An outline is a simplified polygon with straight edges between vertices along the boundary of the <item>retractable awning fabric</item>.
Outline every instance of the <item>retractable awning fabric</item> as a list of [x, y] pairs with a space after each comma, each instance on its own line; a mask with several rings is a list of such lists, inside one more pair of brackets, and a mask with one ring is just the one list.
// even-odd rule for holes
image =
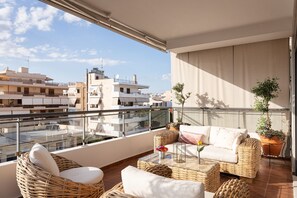
[[75, 105], [77, 98], [69, 98], [68, 102], [69, 100], [69, 104], [74, 105]]
[[99, 104], [100, 98], [96, 97], [98, 98], [89, 98], [89, 104]]
[[[94, 6], [80, 0], [40, 0], [43, 2], [70, 13], [86, 20], [90, 22], [126, 36], [163, 51], [167, 50], [166, 49], [166, 42], [152, 36], [146, 33], [129, 26], [111, 17], [109, 13], [105, 11], [98, 9], [94, 9]], [[92, 4], [97, 2], [98, 1], [93, 1]]]

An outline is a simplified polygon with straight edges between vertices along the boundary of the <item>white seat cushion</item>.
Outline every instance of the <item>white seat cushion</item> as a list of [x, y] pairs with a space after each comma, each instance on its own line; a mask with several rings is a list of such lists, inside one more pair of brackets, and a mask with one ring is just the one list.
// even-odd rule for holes
[[29, 153], [29, 158], [31, 162], [35, 165], [52, 174], [56, 176], [59, 176], [59, 169], [55, 161], [51, 155], [46, 148], [41, 145], [37, 143], [31, 148], [31, 149]]
[[74, 182], [85, 184], [95, 184], [101, 181], [102, 180], [104, 175], [102, 170], [98, 168], [94, 167], [81, 167], [77, 168], [74, 168], [70, 169], [60, 172], [60, 177], [62, 177], [70, 180]]
[[131, 166], [124, 168], [121, 173], [124, 190], [125, 193], [138, 197], [145, 198], [156, 198], [154, 197], [163, 198], [183, 197], [192, 198], [204, 198], [204, 186], [202, 183], [198, 182], [182, 180], [176, 180], [156, 175], [136, 168]]
[[181, 125], [180, 128], [180, 132], [187, 132], [196, 134], [200, 134], [203, 135], [201, 139], [204, 144], [209, 144], [210, 127], [211, 126], [195, 126]]
[[[237, 163], [238, 159], [237, 158], [237, 154], [232, 152], [234, 151], [233, 150], [222, 148], [216, 147], [212, 145], [206, 145], [203, 150], [200, 154], [201, 158], [209, 159], [214, 160], [226, 162], [231, 163]], [[197, 147], [196, 145], [186, 144], [186, 155], [193, 156], [197, 156]], [[168, 148], [168, 152], [174, 153], [173, 152], [173, 148], [174, 144], [169, 144], [165, 146]]]

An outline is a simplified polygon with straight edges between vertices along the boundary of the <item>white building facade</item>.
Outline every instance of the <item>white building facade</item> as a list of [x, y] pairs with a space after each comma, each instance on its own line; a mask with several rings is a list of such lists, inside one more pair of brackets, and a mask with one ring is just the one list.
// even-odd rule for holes
[[[138, 84], [137, 80], [136, 75], [133, 75], [132, 80], [123, 80], [117, 77], [113, 78], [109, 78], [104, 75], [104, 71], [94, 68], [88, 75], [88, 110], [126, 109], [141, 109], [149, 107], [144, 103], [149, 102], [149, 94], [145, 94], [141, 93], [141, 89], [148, 89], [150, 86], [142, 85]], [[148, 119], [148, 114], [143, 112], [132, 112], [125, 114], [121, 114], [106, 116], [94, 117], [89, 120], [89, 129], [97, 133], [103, 133], [107, 135], [116, 136], [118, 137], [123, 135], [123, 133], [128, 132], [129, 134], [136, 133], [146, 126]]]

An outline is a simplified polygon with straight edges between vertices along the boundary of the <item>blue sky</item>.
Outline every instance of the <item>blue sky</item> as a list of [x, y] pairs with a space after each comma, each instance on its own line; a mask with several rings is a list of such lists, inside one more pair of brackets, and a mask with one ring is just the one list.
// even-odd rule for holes
[[149, 85], [150, 89], [145, 92], [160, 93], [170, 89], [170, 54], [162, 52], [98, 26], [87, 22], [64, 12], [56, 9], [38, 1], [18, 0], [0, 0], [0, 69], [8, 68], [15, 70], [21, 66], [29, 66], [30, 72], [46, 74], [57, 82], [68, 82], [85, 81], [85, 70], [100, 66], [102, 61], [106, 76], [112, 77], [118, 74], [123, 79], [130, 79], [135, 73], [140, 84]]

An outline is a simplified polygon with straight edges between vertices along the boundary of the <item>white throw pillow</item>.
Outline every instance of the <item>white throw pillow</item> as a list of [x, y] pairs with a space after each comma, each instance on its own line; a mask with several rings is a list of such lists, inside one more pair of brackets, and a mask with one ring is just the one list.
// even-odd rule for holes
[[210, 130], [210, 126], [192, 126], [184, 125], [180, 125], [180, 132], [187, 132], [197, 134], [201, 134], [202, 136], [203, 134], [202, 139], [201, 139], [204, 144], [209, 144], [209, 138]]
[[233, 144], [238, 135], [240, 135], [240, 134], [233, 132], [230, 131], [224, 128], [220, 128], [217, 136], [216, 141], [214, 145], [216, 147], [224, 148], [228, 149], [233, 150]]
[[121, 171], [122, 181], [125, 193], [138, 197], [147, 198], [156, 198], [154, 197], [163, 198], [181, 197], [194, 198], [204, 198], [204, 186], [202, 183], [198, 182], [182, 180], [176, 180], [156, 175], [136, 168], [131, 166], [129, 166]]
[[55, 161], [51, 155], [46, 148], [41, 145], [37, 143], [31, 148], [31, 149], [29, 153], [29, 158], [32, 163], [50, 173], [56, 176], [59, 176], [59, 169]]
[[102, 180], [104, 175], [102, 170], [98, 168], [94, 167], [77, 167], [79, 168], [74, 168], [63, 171], [60, 174], [61, 177], [69, 179], [72, 181], [84, 184], [94, 184], [98, 183]]
[[236, 138], [233, 143], [232, 149], [234, 154], [238, 153], [237, 152], [237, 149], [241, 142], [245, 137], [245, 135], [243, 134], [238, 134]]

